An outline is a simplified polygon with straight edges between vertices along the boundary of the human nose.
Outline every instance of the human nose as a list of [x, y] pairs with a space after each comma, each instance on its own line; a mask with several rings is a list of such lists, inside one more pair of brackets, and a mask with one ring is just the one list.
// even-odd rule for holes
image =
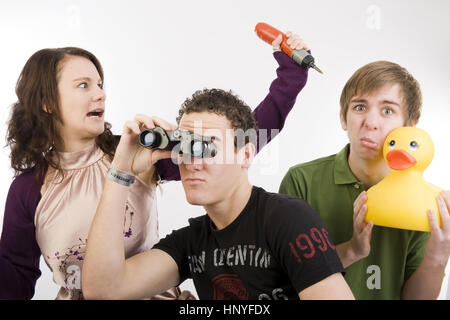
[[93, 94], [93, 100], [96, 101], [105, 101], [106, 99], [106, 95], [105, 91], [101, 88], [97, 86], [96, 87], [95, 92]]
[[198, 158], [188, 155], [184, 154], [179, 156], [179, 160], [180, 164], [184, 165], [187, 170], [192, 171], [199, 171], [203, 169], [203, 160], [202, 158]]
[[372, 111], [367, 114], [364, 122], [364, 126], [369, 129], [371, 130], [375, 130], [379, 129], [380, 125], [380, 117], [377, 112]]

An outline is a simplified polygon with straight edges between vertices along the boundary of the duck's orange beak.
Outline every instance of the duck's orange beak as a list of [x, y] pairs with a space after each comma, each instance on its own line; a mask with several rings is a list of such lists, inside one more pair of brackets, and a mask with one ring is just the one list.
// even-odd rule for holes
[[409, 168], [415, 165], [417, 161], [416, 160], [415, 158], [405, 151], [401, 150], [393, 150], [388, 153], [387, 153], [386, 157], [388, 164], [391, 169], [400, 170], [404, 170]]

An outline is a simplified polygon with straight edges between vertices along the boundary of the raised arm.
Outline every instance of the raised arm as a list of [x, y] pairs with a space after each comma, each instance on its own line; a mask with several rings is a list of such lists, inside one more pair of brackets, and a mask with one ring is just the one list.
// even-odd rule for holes
[[[256, 107], [253, 113], [258, 125], [259, 130], [263, 129], [268, 131], [267, 140], [258, 142], [257, 153], [276, 136], [271, 136], [271, 130], [280, 131], [283, 129], [285, 121], [289, 113], [292, 109], [296, 101], [297, 96], [307, 82], [308, 69], [297, 64], [288, 56], [279, 50], [281, 41], [281, 36], [272, 43], [274, 51], [274, 56], [279, 65], [276, 71], [278, 77], [270, 84], [269, 92], [262, 102]], [[310, 50], [300, 37], [287, 31], [288, 40], [287, 41], [291, 48], [298, 50], [303, 49]]]
[[[155, 249], [141, 253], [126, 260], [123, 236], [123, 224], [125, 203], [128, 197], [129, 187], [107, 178], [106, 179], [103, 191], [89, 234], [82, 274], [82, 287], [84, 297], [88, 299], [135, 299], [153, 296], [177, 285], [180, 279], [177, 265], [170, 255], [160, 250]], [[138, 146], [138, 136], [142, 127], [152, 129], [156, 124], [170, 131], [173, 127], [162, 120], [143, 116], [136, 116], [135, 120], [127, 122], [113, 161], [110, 167], [130, 176], [151, 170], [156, 160], [166, 156], [168, 151], [152, 151]]]

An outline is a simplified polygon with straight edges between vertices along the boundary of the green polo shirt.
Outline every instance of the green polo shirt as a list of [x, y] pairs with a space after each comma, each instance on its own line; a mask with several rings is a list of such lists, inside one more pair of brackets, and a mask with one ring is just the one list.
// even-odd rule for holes
[[[334, 239], [336, 245], [351, 239], [353, 232], [353, 204], [358, 195], [365, 189], [364, 185], [355, 178], [348, 165], [348, 157], [350, 146], [349, 143], [337, 154], [294, 166], [286, 174], [280, 186], [279, 192], [304, 199], [318, 212]], [[374, 226], [371, 239], [371, 251], [368, 257], [362, 259], [346, 268], [345, 278], [357, 299], [400, 299], [404, 283], [418, 267], [424, 257], [426, 241], [430, 233]]]

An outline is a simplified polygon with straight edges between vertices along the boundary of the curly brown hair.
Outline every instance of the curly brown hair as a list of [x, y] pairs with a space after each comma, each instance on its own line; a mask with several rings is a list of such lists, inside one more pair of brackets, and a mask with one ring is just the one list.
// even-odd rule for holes
[[[238, 135], [241, 129], [243, 133], [253, 131], [255, 134], [258, 129], [257, 123], [253, 115], [250, 107], [231, 91], [227, 91], [215, 88], [209, 89], [205, 88], [205, 89], [196, 91], [191, 97], [186, 99], [180, 108], [178, 117], [176, 118], [178, 126], [183, 115], [195, 112], [209, 112], [224, 116], [230, 121], [232, 129], [235, 130], [234, 146], [238, 149], [243, 146], [238, 144]], [[245, 143], [251, 142], [251, 136], [245, 135]]]
[[[63, 47], [65, 48], [47, 49], [39, 50], [30, 57], [23, 68], [16, 84], [16, 93], [18, 100], [11, 107], [11, 114], [8, 122], [7, 137], [7, 144], [11, 150], [11, 166], [17, 175], [34, 170], [36, 179], [42, 181], [48, 166], [54, 167], [63, 178], [64, 174], [59, 163], [59, 159], [56, 155], [56, 146], [65, 146], [57, 129], [58, 122], [62, 124], [59, 109], [59, 102], [58, 81], [63, 59], [69, 56], [79, 56], [89, 59], [95, 66], [102, 80], [104, 79], [103, 69], [98, 59], [91, 53], [84, 49], [73, 47]], [[96, 137], [96, 143], [112, 160], [117, 142], [110, 129], [111, 125], [105, 121], [105, 129], [103, 133]]]

